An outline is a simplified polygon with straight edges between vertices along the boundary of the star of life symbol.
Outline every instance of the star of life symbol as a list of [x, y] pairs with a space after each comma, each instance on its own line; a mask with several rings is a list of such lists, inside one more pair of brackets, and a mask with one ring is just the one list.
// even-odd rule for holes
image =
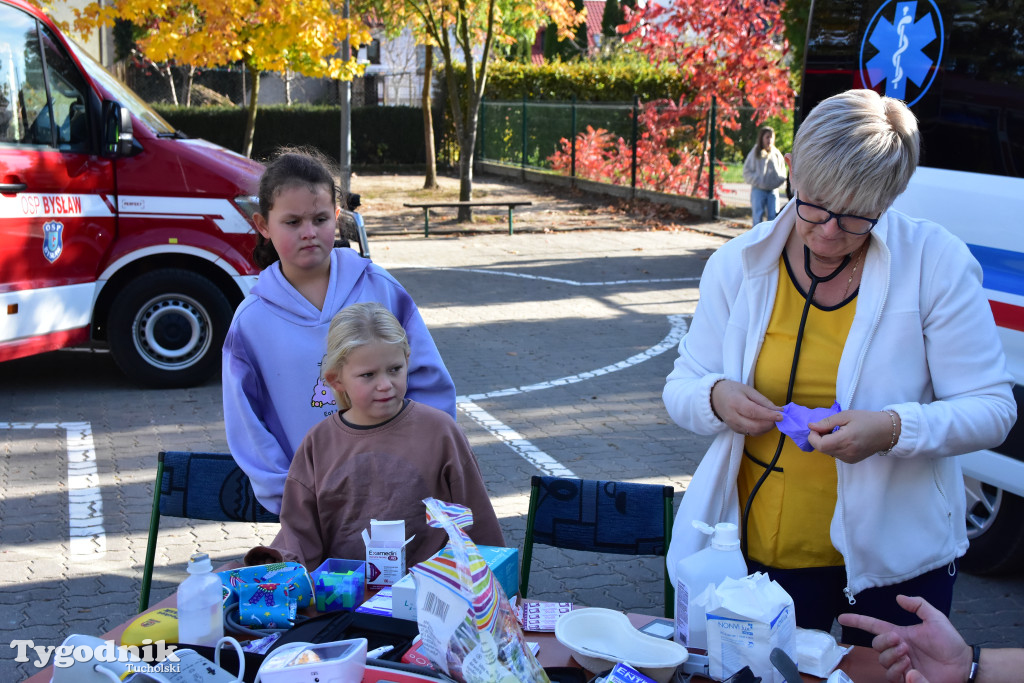
[[[886, 96], [907, 101], [908, 105], [914, 104], [927, 90], [934, 79], [935, 71], [931, 68], [940, 64], [942, 51], [942, 19], [937, 7], [932, 0], [928, 0], [927, 9], [923, 16], [917, 18], [917, 0], [896, 2], [892, 22], [887, 18], [890, 0], [881, 6], [871, 21], [861, 47], [860, 60], [862, 78], [868, 86], [873, 88], [884, 80]], [[920, 90], [910, 102], [907, 95], [908, 80]], [[865, 50], [869, 42], [878, 52], [865, 63]], [[931, 54], [935, 52], [933, 43], [938, 37], [938, 56], [934, 58], [925, 52], [926, 47]], [[936, 33], [936, 22], [939, 28]]]

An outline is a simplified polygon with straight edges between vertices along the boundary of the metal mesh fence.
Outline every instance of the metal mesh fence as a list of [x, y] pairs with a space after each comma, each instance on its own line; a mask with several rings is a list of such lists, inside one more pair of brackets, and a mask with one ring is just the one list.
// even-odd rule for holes
[[[720, 120], [716, 107], [702, 108], [665, 100], [656, 102], [585, 103], [567, 102], [487, 101], [482, 104], [477, 154], [481, 160], [534, 170], [549, 171], [578, 178], [676, 194], [719, 198], [725, 205], [746, 203], [747, 191], [742, 186], [742, 165], [747, 152], [754, 146], [761, 123], [754, 123], [755, 109], [739, 107], [733, 124]], [[770, 120], [777, 133], [776, 145], [784, 152], [789, 151], [792, 140], [792, 123], [778, 119]]]

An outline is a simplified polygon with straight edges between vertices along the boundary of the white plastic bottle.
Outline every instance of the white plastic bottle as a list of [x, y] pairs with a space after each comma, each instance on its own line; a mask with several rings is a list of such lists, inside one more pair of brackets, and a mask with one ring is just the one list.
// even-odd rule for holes
[[222, 596], [222, 583], [219, 577], [213, 573], [210, 558], [206, 553], [196, 553], [190, 558], [187, 570], [189, 575], [177, 588], [178, 630], [178, 642], [184, 644], [214, 646], [224, 634]]
[[725, 578], [741, 579], [749, 574], [741, 551], [737, 525], [730, 523], [717, 523], [714, 528], [703, 522], [694, 520], [692, 525], [706, 534], [713, 535], [710, 546], [679, 561], [676, 566], [676, 580], [675, 641], [688, 648], [707, 649], [706, 618], [702, 608], [694, 604], [693, 600], [712, 584], [718, 584]]

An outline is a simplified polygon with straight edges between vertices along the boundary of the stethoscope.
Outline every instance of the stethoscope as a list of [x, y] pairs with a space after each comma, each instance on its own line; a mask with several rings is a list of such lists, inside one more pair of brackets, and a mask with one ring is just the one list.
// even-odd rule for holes
[[[802, 311], [796, 338], [794, 353], [787, 389], [785, 404], [791, 403], [795, 381], [795, 374], [797, 369], [806, 322], [812, 303], [815, 290], [819, 284], [829, 282], [839, 275], [847, 266], [851, 259], [851, 255], [847, 254], [839, 266], [827, 276], [819, 277], [814, 274], [810, 267], [810, 250], [805, 244], [803, 248], [804, 262], [804, 271], [811, 282]], [[781, 455], [786, 436], [780, 432], [778, 444], [774, 455], [753, 487], [744, 506], [742, 518], [741, 549], [743, 556], [747, 558], [747, 533], [748, 519], [754, 498], [759, 489], [775, 467]]]

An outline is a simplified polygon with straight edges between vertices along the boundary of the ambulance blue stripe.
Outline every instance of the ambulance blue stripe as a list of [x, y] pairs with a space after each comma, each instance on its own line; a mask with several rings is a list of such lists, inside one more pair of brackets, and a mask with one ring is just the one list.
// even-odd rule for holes
[[983, 286], [987, 289], [1004, 292], [1024, 297], [1024, 253], [976, 245], [968, 244], [969, 249], [982, 266], [983, 270]]

